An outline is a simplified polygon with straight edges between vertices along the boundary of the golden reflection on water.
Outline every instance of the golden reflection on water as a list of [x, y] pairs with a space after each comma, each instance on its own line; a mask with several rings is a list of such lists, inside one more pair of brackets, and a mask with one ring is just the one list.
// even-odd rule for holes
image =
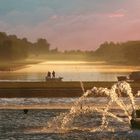
[[23, 69], [22, 69], [15, 72], [33, 72], [31, 73], [38, 72], [43, 72], [52, 71], [54, 70], [58, 72], [86, 72], [97, 72], [112, 73], [116, 72], [118, 73], [125, 72], [129, 72], [136, 71], [140, 70], [140, 66], [124, 66], [114, 65], [110, 65], [104, 64], [106, 63], [102, 61], [102, 62], [97, 61], [93, 62], [79, 61], [46, 61], [38, 64], [30, 65], [27, 67]]

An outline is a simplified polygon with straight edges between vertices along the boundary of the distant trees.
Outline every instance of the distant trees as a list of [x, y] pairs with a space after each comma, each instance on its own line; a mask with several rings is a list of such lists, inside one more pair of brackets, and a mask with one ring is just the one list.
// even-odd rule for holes
[[41, 39], [43, 38], [38, 39], [37, 42], [33, 43], [29, 42], [26, 38], [20, 39], [16, 37], [18, 36], [13, 35], [9, 35], [9, 37], [6, 33], [0, 32], [0, 60], [16, 60], [25, 59], [31, 54], [36, 55], [45, 54], [49, 52], [50, 50], [50, 45], [47, 41], [46, 39]]
[[133, 63], [140, 63], [140, 41], [130, 41], [122, 43], [106, 42], [100, 45], [100, 47], [94, 52], [94, 56], [98, 57], [100, 59], [112, 62], [118, 62], [131, 63], [135, 64]]
[[35, 45], [36, 53], [43, 54], [45, 54], [49, 52], [50, 50], [50, 44], [46, 41], [48, 40], [44, 39], [41, 38], [37, 40], [37, 42], [33, 45]]
[[11, 35], [9, 36], [5, 34], [7, 33], [4, 33], [0, 32], [0, 59], [3, 60], [8, 60], [25, 59], [27, 57], [29, 52], [28, 51], [28, 44], [27, 39], [18, 39], [15, 35]]
[[[57, 58], [57, 59], [65, 58], [70, 59], [68, 58], [74, 59], [70, 57], [72, 57], [81, 59], [82, 58], [86, 59], [87, 60], [101, 60], [109, 62], [117, 62], [126, 63], [139, 64], [140, 62], [140, 41], [130, 41], [122, 43], [106, 42], [102, 43], [99, 48], [95, 51], [86, 51], [76, 50], [72, 50], [61, 52], [57, 49], [59, 48], [50, 49], [50, 45], [46, 39], [40, 38], [34, 43], [28, 41], [27, 38], [20, 39], [15, 35], [7, 35], [6, 33], [2, 32], [0, 32], [0, 60], [4, 60], [8, 61], [15, 60], [19, 60], [28, 58], [30, 56], [46, 56], [44, 57], [45, 59], [48, 54], [51, 54], [51, 58], [53, 59]], [[56, 56], [53, 58], [54, 54]]]
[[61, 53], [58, 51], [58, 48], [53, 48], [55, 49], [51, 49], [50, 52], [50, 53], [55, 54]]
[[136, 63], [140, 63], [140, 41], [128, 41], [127, 43], [123, 44], [125, 52], [124, 50], [124, 53], [125, 57], [129, 62]]
[[119, 61], [123, 59], [124, 59], [123, 48], [121, 44], [117, 43], [116, 44], [113, 42], [106, 42], [102, 44], [101, 44], [99, 48], [99, 50], [98, 48], [95, 52], [95, 55], [105, 60], [110, 61], [108, 60], [113, 61], [111, 60], [115, 61]]

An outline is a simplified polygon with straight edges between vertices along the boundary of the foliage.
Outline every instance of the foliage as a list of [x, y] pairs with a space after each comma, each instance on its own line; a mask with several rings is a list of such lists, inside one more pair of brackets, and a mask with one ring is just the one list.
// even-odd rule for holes
[[100, 47], [94, 52], [94, 56], [99, 58], [100, 59], [105, 60], [111, 62], [111, 61], [114, 62], [121, 62], [126, 63], [139, 64], [140, 60], [140, 41], [127, 41], [129, 42], [122, 43], [106, 42], [100, 45]]
[[55, 60], [62, 59], [72, 59], [76, 60], [77, 59], [94, 60], [98, 60], [105, 61], [113, 63], [121, 63], [125, 64], [129, 63], [134, 64], [139, 64], [140, 62], [140, 41], [130, 41], [122, 43], [106, 42], [100, 45], [100, 46], [97, 50], [93, 51], [70, 50], [66, 50], [63, 52], [59, 51], [58, 48], [50, 49], [50, 45], [46, 39], [42, 39], [42, 38], [39, 39], [34, 43], [28, 41], [27, 38], [20, 39], [15, 35], [7, 35], [6, 33], [0, 32], [0, 60], [4, 60], [8, 61], [15, 60], [19, 60], [28, 58], [28, 56], [34, 56], [39, 58], [43, 57], [47, 59], [50, 56], [52, 60], [57, 59]]
[[48, 52], [49, 52], [50, 46], [50, 45], [47, 41], [46, 39], [38, 39], [38, 41], [34, 43], [29, 42], [26, 38], [20, 39], [16, 37], [18, 36], [12, 35], [7, 35], [6, 33], [0, 32], [0, 60], [9, 60], [7, 61], [16, 60], [25, 59], [31, 54], [37, 55], [44, 54]]

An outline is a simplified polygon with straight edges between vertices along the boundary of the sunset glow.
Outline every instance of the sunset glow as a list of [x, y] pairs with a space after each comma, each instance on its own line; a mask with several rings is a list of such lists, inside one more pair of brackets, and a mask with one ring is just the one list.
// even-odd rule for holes
[[12, 0], [1, 0], [0, 9], [0, 30], [8, 33], [9, 34], [15, 34], [21, 37], [27, 37], [29, 40], [34, 41], [38, 38], [41, 37], [47, 38], [53, 47], [57, 47], [61, 50], [79, 49], [86, 50], [93, 50], [100, 46], [98, 45], [105, 41], [117, 41], [138, 40], [140, 35], [140, 8], [140, 0], [119, 0], [115, 1], [111, 0], [101, 0], [103, 1], [95, 0], [21, 0], [23, 1], [16, 0], [10, 1]]

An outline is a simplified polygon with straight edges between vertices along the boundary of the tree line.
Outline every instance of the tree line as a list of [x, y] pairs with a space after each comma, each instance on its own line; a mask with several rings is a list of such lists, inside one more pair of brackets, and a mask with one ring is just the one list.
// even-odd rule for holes
[[27, 40], [27, 38], [20, 39], [15, 35], [7, 35], [6, 33], [2, 32], [0, 32], [0, 59], [3, 60], [16, 60], [25, 59], [30, 55], [32, 54], [37, 55], [44, 54], [50, 51], [50, 45], [46, 39], [43, 39], [41, 38], [36, 41], [38, 42], [32, 43]]
[[69, 51], [67, 50], [63, 52], [59, 51], [58, 48], [52, 49], [50, 48], [50, 44], [46, 39], [40, 38], [34, 43], [31, 42], [27, 40], [27, 38], [20, 39], [15, 35], [7, 35], [6, 33], [2, 32], [0, 32], [0, 60], [19, 60], [28, 58], [30, 56], [34, 55], [35, 57], [40, 56], [46, 56], [49, 54], [54, 54], [58, 56], [57, 58], [57, 60], [59, 56], [63, 55], [67, 56], [67, 58], [71, 57], [71, 55], [79, 56], [77, 55], [85, 56], [84, 58], [88, 60], [101, 60], [109, 62], [126, 63], [139, 64], [140, 60], [140, 41], [129, 41], [121, 43], [107, 42], [102, 43], [97, 50], [93, 51], [70, 50]]
[[103, 60], [110, 62], [112, 61], [113, 62], [118, 62], [127, 63], [140, 64], [140, 41], [126, 41], [128, 42], [119, 43], [109, 42], [105, 42], [102, 44], [100, 46], [94, 53], [94, 57], [98, 57], [96, 58]]

